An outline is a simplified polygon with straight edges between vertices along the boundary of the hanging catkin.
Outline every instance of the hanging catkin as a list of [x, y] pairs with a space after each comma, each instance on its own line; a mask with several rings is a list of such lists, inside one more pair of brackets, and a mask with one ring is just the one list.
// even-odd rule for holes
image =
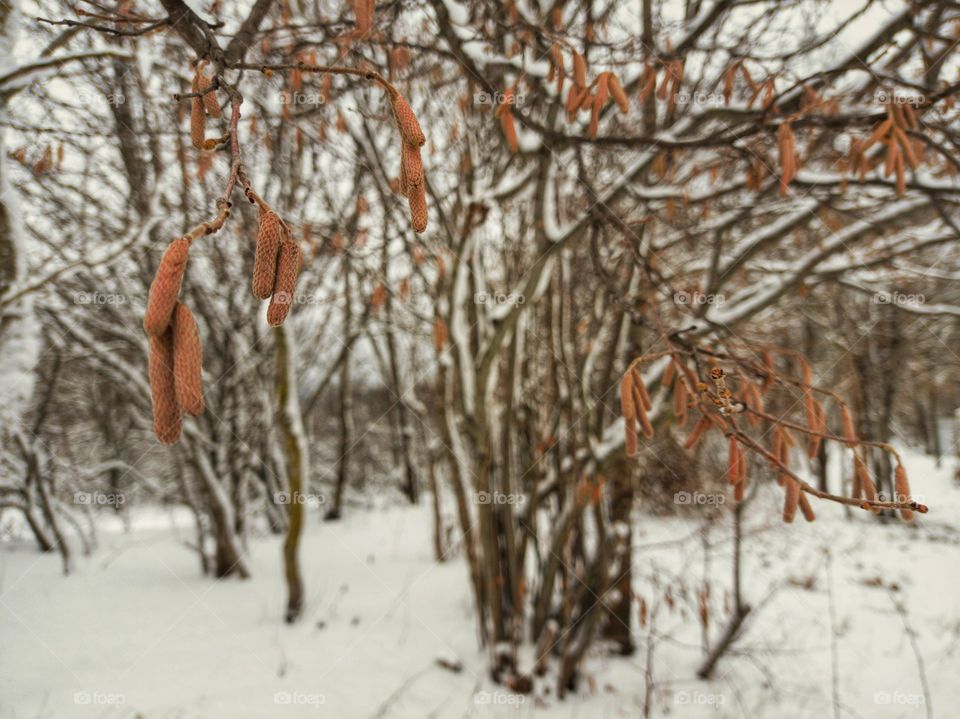
[[633, 397], [633, 372], [629, 371], [623, 374], [620, 385], [620, 394], [621, 412], [624, 419], [631, 425], [636, 416], [636, 410]]
[[805, 493], [801, 491], [798, 498], [801, 511], [806, 521], [811, 522], [815, 520], [815, 515], [811, 505]]
[[201, 383], [202, 363], [202, 352], [199, 332], [196, 321], [191, 311], [185, 304], [178, 302], [173, 316], [172, 331], [173, 366], [176, 400], [181, 410], [192, 416], [202, 414], [204, 410], [204, 402]]
[[272, 295], [277, 278], [278, 257], [284, 232], [282, 221], [276, 213], [269, 209], [261, 206], [259, 213], [259, 227], [256, 242], [252, 287], [254, 295], [260, 299], [266, 299]]
[[144, 327], [147, 334], [151, 336], [162, 334], [169, 326], [179, 293], [187, 261], [190, 243], [189, 238], [181, 237], [172, 241], [164, 253], [149, 291], [144, 322]]
[[415, 232], [422, 233], [426, 230], [428, 219], [428, 212], [424, 187], [422, 185], [415, 187], [410, 187], [408, 195], [408, 202], [411, 218], [411, 225]]
[[689, 450], [696, 446], [702, 435], [710, 426], [710, 421], [705, 417], [701, 417], [695, 425], [691, 433], [685, 442], [684, 448]]
[[728, 462], [727, 475], [728, 483], [735, 485], [741, 480], [741, 467], [742, 457], [737, 439], [731, 435], [728, 442]]
[[674, 383], [673, 407], [677, 425], [682, 427], [685, 423], [687, 418], [688, 398], [686, 383], [682, 375], [678, 375]]
[[191, 133], [191, 143], [197, 149], [203, 149], [205, 142], [205, 133], [206, 117], [202, 101], [198, 97], [193, 97], [190, 104], [191, 106], [190, 123]]
[[203, 93], [202, 100], [203, 107], [210, 116], [218, 119], [221, 115], [221, 109], [216, 95], [216, 91], [210, 89], [213, 84], [213, 80], [200, 72], [197, 79], [197, 91]]
[[[898, 463], [895, 469], [895, 482], [896, 500], [899, 502], [910, 502], [910, 489], [907, 475], [904, 466]], [[906, 521], [912, 520], [914, 516], [914, 512], [906, 508], [900, 509], [901, 517]]]
[[293, 300], [297, 278], [300, 269], [302, 258], [302, 253], [298, 244], [289, 238], [285, 238], [282, 243], [277, 264], [276, 281], [273, 294], [268, 307], [267, 316], [268, 323], [272, 326], [277, 326], [283, 323], [288, 313]]
[[857, 436], [852, 417], [846, 405], [842, 404], [840, 406], [840, 411], [841, 423], [844, 437], [847, 441], [847, 446], [853, 448], [857, 441]]
[[181, 432], [181, 413], [177, 402], [174, 377], [173, 340], [173, 330], [168, 328], [163, 333], [149, 337], [149, 354], [148, 371], [151, 389], [154, 431], [158, 439], [163, 443], [169, 445], [176, 442]]
[[393, 110], [396, 121], [404, 142], [419, 148], [425, 144], [425, 137], [413, 111], [409, 104], [401, 94], [397, 92], [391, 96]]
[[423, 185], [424, 179], [423, 165], [419, 148], [408, 143], [404, 142], [402, 147], [401, 164], [401, 175], [407, 188], [414, 188]]
[[783, 521], [787, 523], [793, 522], [800, 498], [801, 490], [799, 483], [791, 477], [786, 477], [785, 500], [783, 511]]
[[643, 407], [647, 412], [651, 411], [653, 406], [648, 390], [640, 372], [635, 369], [632, 370], [633, 378], [633, 385], [640, 397]]

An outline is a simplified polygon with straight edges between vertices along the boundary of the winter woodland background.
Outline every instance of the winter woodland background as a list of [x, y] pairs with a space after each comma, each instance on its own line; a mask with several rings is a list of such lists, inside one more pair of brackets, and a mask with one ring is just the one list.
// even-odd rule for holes
[[[411, 2], [300, 0], [0, 0], [0, 717], [31, 717], [955, 717], [960, 699], [960, 486], [957, 479], [960, 348], [959, 4], [924, 0], [418, 0]], [[197, 391], [196, 337], [202, 342], [202, 414]]]

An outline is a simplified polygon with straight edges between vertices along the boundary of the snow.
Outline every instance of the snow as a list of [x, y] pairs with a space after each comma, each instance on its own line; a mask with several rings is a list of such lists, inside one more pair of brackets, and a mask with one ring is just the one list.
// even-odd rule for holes
[[[93, 556], [78, 559], [75, 574], [64, 579], [56, 556], [39, 554], [27, 541], [9, 540], [0, 549], [0, 635], [0, 715], [7, 717], [309, 717], [642, 717], [647, 642], [654, 641], [652, 717], [807, 717], [831, 715], [831, 624], [836, 632], [837, 687], [844, 717], [920, 717], [925, 709], [918, 667], [894, 601], [901, 603], [920, 652], [936, 716], [949, 716], [960, 697], [958, 644], [960, 608], [956, 602], [960, 556], [960, 489], [953, 482], [954, 460], [937, 467], [932, 459], [907, 451], [907, 468], [932, 511], [912, 525], [878, 523], [872, 516], [816, 501], [817, 522], [784, 526], [777, 517], [778, 489], [766, 481], [745, 513], [745, 600], [754, 607], [732, 652], [720, 660], [714, 681], [700, 681], [694, 675], [702, 655], [695, 597], [705, 578], [710, 580], [711, 642], [723, 631], [723, 596], [729, 589], [730, 515], [706, 524], [694, 506], [684, 518], [639, 515], [634, 540], [634, 591], [648, 602], [652, 627], [632, 626], [638, 652], [626, 659], [595, 652], [587, 661], [583, 690], [561, 702], [538, 681], [534, 696], [514, 695], [487, 679], [485, 653], [477, 644], [464, 563], [457, 555], [438, 565], [431, 556], [429, 502], [418, 508], [380, 508], [350, 515], [342, 522], [324, 523], [310, 515], [302, 552], [307, 601], [303, 622], [285, 626], [280, 537], [260, 536], [249, 543], [253, 579], [214, 581], [200, 576], [196, 558], [180, 541], [191, 534], [187, 512], [165, 513], [154, 507], [131, 507], [131, 530], [105, 511], [100, 518], [101, 546]], [[677, 602], [672, 612], [661, 599], [670, 586]]]

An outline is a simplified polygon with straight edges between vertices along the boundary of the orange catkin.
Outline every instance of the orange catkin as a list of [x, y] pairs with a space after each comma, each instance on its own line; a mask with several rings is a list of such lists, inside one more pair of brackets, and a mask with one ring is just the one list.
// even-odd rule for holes
[[283, 323], [288, 313], [293, 300], [297, 280], [302, 260], [302, 253], [298, 244], [292, 240], [286, 239], [282, 242], [277, 264], [276, 281], [273, 294], [268, 307], [267, 316], [268, 323], [272, 326], [278, 326]]
[[801, 495], [801, 489], [799, 483], [791, 477], [786, 477], [785, 500], [783, 511], [783, 521], [787, 523], [793, 522]]
[[673, 407], [678, 426], [682, 426], [686, 422], [688, 401], [686, 385], [683, 377], [678, 375], [674, 383]]
[[638, 438], [634, 420], [624, 418], [625, 428], [625, 450], [628, 457], [636, 457], [638, 450]]
[[201, 73], [198, 76], [196, 86], [198, 92], [204, 93], [202, 99], [203, 107], [210, 116], [218, 119], [221, 115], [221, 110], [215, 90], [211, 90], [213, 83], [212, 79]]
[[586, 63], [584, 57], [578, 52], [574, 51], [573, 56], [574, 80], [575, 84], [580, 87], [583, 88], [587, 87], [586, 74]]
[[633, 375], [632, 371], [628, 371], [623, 376], [620, 385], [620, 401], [622, 414], [628, 425], [632, 425], [633, 421], [636, 416], [636, 409], [633, 398]]
[[164, 444], [170, 445], [176, 442], [180, 435], [182, 426], [180, 409], [176, 397], [173, 361], [173, 331], [168, 328], [162, 334], [150, 336], [148, 371], [151, 389], [154, 429], [157, 438]]
[[[896, 499], [900, 502], [906, 502], [910, 501], [910, 489], [906, 471], [902, 464], [898, 464], [895, 470], [895, 481]], [[914, 516], [914, 512], [910, 509], [902, 508], [900, 511], [902, 518], [906, 521], [912, 520]]]
[[411, 225], [415, 232], [422, 233], [426, 230], [428, 219], [428, 213], [426, 199], [425, 188], [422, 186], [409, 188], [408, 201], [411, 219]]
[[189, 238], [181, 237], [172, 241], [164, 253], [149, 291], [144, 322], [145, 332], [151, 336], [162, 334], [169, 326], [179, 293], [187, 261], [190, 243]]
[[202, 414], [205, 408], [201, 382], [202, 362], [202, 351], [198, 327], [192, 312], [185, 304], [178, 302], [173, 317], [172, 328], [173, 368], [176, 399], [180, 409], [190, 415], [195, 416]]
[[283, 236], [283, 226], [278, 214], [261, 206], [259, 216], [259, 226], [256, 244], [252, 286], [254, 295], [260, 299], [266, 299], [272, 295], [276, 281], [278, 257]]
[[710, 428], [710, 421], [705, 417], [701, 417], [695, 425], [691, 433], [684, 444], [684, 449], [692, 449], [698, 442], [704, 431]]
[[745, 490], [746, 482], [743, 480], [739, 480], [734, 486], [734, 500], [739, 503], [743, 500], [745, 494]]
[[877, 501], [877, 493], [876, 486], [869, 474], [865, 464], [860, 458], [855, 458], [855, 465], [857, 474], [860, 480], [860, 487], [865, 498], [870, 501]]
[[646, 386], [641, 374], [635, 368], [633, 371], [633, 384], [640, 396], [644, 409], [648, 412], [652, 410], [653, 405]]
[[191, 113], [190, 117], [191, 139], [193, 146], [197, 149], [204, 149], [205, 137], [206, 116], [202, 102], [199, 98], [195, 97], [191, 99]]
[[401, 94], [397, 93], [392, 96], [392, 105], [396, 121], [404, 142], [419, 147], [425, 144], [425, 137], [413, 111], [406, 99]]
[[739, 444], [734, 436], [730, 436], [728, 444], [728, 461], [727, 478], [729, 483], [734, 485], [741, 481], [741, 471], [742, 455], [740, 451]]
[[627, 114], [629, 111], [629, 100], [617, 76], [610, 72], [609, 86], [610, 92], [622, 113]]
[[848, 440], [847, 445], [852, 448], [857, 441], [857, 436], [851, 414], [846, 406], [842, 404], [840, 406], [840, 414], [843, 433], [846, 440]]
[[520, 148], [519, 139], [514, 119], [509, 111], [500, 115], [500, 121], [505, 138], [508, 146], [513, 153], [518, 153]]
[[403, 143], [401, 159], [401, 176], [403, 179], [403, 186], [408, 189], [422, 185], [424, 181], [424, 173], [421, 155], [419, 148], [408, 143]]
[[805, 493], [801, 491], [799, 494], [799, 505], [802, 513], [807, 522], [811, 522], [815, 520], [815, 515], [811, 505]]

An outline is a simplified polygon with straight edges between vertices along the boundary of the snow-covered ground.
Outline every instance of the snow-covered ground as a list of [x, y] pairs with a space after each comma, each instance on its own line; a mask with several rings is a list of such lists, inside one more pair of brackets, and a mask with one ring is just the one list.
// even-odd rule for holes
[[[545, 680], [530, 697], [516, 696], [489, 682], [485, 655], [477, 644], [464, 564], [458, 555], [439, 565], [431, 557], [428, 508], [375, 509], [351, 514], [341, 523], [321, 523], [313, 513], [302, 553], [309, 598], [303, 622], [284, 626], [279, 538], [264, 537], [250, 542], [253, 580], [215, 582], [199, 575], [196, 558], [181, 542], [189, 533], [155, 511], [132, 512], [133, 530], [126, 533], [105, 520], [98, 550], [65, 579], [57, 556], [38, 554], [30, 542], [0, 545], [0, 715], [4, 717], [141, 717], [145, 719], [279, 717], [643, 717], [650, 656], [650, 716], [769, 717], [955, 717], [960, 703], [960, 492], [952, 479], [954, 464], [907, 454], [914, 489], [932, 509], [913, 526], [879, 523], [860, 511], [847, 520], [844, 509], [816, 502], [817, 522], [780, 525], [773, 486], [750, 505], [744, 549], [745, 599], [754, 607], [736, 645], [721, 661], [711, 682], [695, 679], [704, 650], [696, 597], [709, 577], [710, 642], [722, 632], [730, 574], [730, 518], [705, 526], [696, 512], [684, 519], [640, 516], [634, 556], [634, 588], [650, 609], [646, 627], [633, 619], [638, 651], [628, 659], [597, 653], [589, 658], [580, 691], [561, 702]], [[436, 664], [437, 657], [459, 658], [464, 668], [457, 674]]]

